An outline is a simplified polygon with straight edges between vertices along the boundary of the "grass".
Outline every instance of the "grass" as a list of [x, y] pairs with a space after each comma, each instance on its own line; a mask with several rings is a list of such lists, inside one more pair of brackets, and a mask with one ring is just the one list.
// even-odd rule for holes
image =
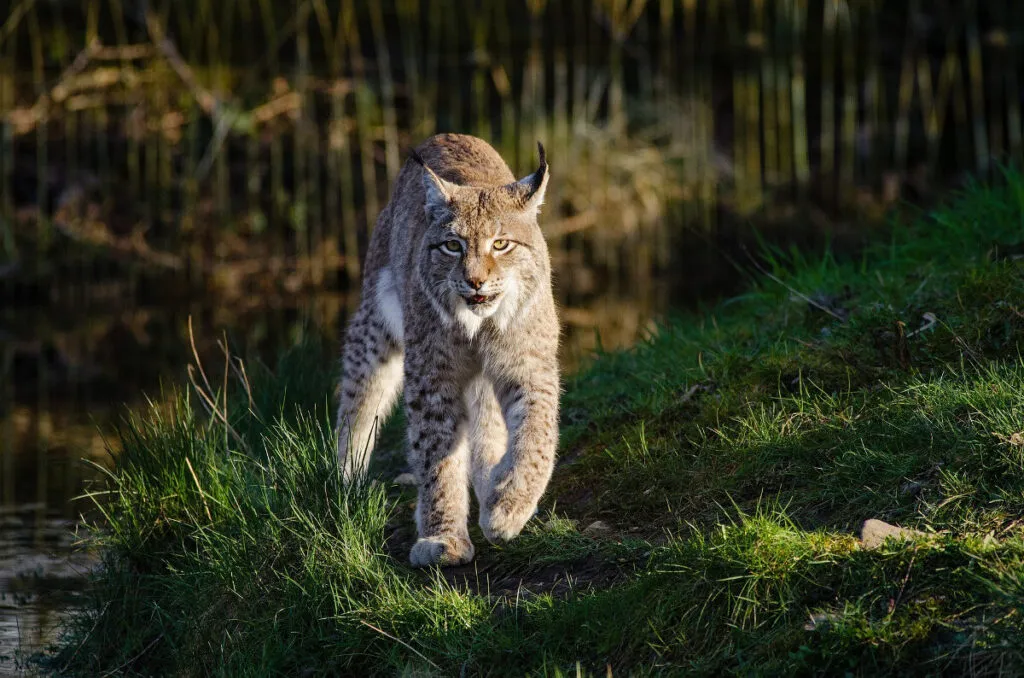
[[[561, 458], [543, 512], [517, 541], [501, 549], [482, 545], [475, 564], [451, 571], [412, 572], [404, 563], [411, 536], [411, 492], [386, 482], [401, 466], [393, 457], [381, 460], [382, 481], [349, 488], [340, 483], [330, 435], [328, 359], [306, 349], [288, 353], [274, 370], [250, 367], [253, 402], [237, 386], [213, 398], [229, 411], [230, 428], [203, 414], [196, 397], [184, 394], [127, 420], [103, 505], [108, 519], [91, 536], [105, 554], [87, 606], [39, 666], [76, 675], [316, 675], [607, 675], [724, 675], [1020, 675], [1024, 670], [1024, 390], [1024, 178], [1012, 173], [999, 185], [972, 187], [943, 208], [894, 225], [890, 238], [851, 260], [767, 251], [764, 274], [755, 275], [748, 292], [699, 316], [679, 318], [630, 351], [603, 354], [566, 385]], [[857, 538], [858, 527], [870, 517], [920, 531], [918, 536], [870, 548]], [[387, 448], [400, 448], [401, 422], [389, 427]]]

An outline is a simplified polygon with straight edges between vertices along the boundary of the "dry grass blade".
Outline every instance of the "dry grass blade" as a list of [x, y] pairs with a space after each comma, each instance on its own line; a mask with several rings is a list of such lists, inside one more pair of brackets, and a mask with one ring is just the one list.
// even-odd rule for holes
[[195, 366], [199, 371], [208, 392], [212, 394], [213, 390], [202, 366], [195, 343], [192, 320], [192, 316], [190, 314], [187, 321], [190, 345], [195, 362]]
[[186, 454], [185, 461], [187, 466], [193, 479], [202, 500], [207, 517], [210, 522], [213, 523], [212, 515], [206, 497], [206, 495], [202, 487], [188, 456]]
[[235, 357], [230, 364], [232, 370], [239, 381], [245, 390], [248, 402], [249, 410], [253, 411], [255, 407], [251, 385], [248, 375], [246, 371], [244, 361], [240, 358]]
[[193, 366], [189, 366], [188, 371], [189, 380], [206, 408], [209, 414], [223, 423], [228, 434], [242, 447], [248, 451], [249, 447], [247, 443], [230, 424], [227, 418], [226, 413], [221, 410], [213, 396], [202, 389], [197, 382], [194, 375], [195, 371]]
[[[225, 366], [224, 401], [223, 409], [218, 403], [218, 398], [206, 375], [196, 347], [192, 325], [192, 319], [190, 314], [188, 321], [189, 340], [195, 362], [195, 365], [189, 365], [187, 371], [190, 382], [209, 413], [223, 424], [227, 433], [244, 449], [250, 451], [247, 443], [230, 424], [227, 415], [227, 375], [228, 365]], [[205, 389], [198, 383], [195, 377], [196, 370], [201, 375]], [[246, 379], [246, 388], [249, 393], [251, 403], [251, 392]]]
[[218, 342], [218, 344], [223, 351], [225, 360], [222, 386], [223, 398], [223, 410], [225, 414], [228, 412], [228, 388], [229, 370], [231, 363], [231, 359], [227, 343], [226, 331]]

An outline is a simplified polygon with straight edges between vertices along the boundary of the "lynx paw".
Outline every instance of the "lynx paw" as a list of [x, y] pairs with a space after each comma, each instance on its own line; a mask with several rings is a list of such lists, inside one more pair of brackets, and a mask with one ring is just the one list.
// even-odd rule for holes
[[498, 499], [490, 509], [481, 508], [480, 525], [486, 539], [492, 544], [510, 541], [516, 537], [522, 530], [527, 522], [536, 514], [536, 507], [529, 504], [519, 504], [506, 500]]
[[453, 535], [439, 535], [428, 537], [420, 538], [414, 545], [410, 553], [410, 561], [413, 567], [428, 567], [433, 565], [450, 566], [465, 564], [472, 560], [474, 555], [474, 548], [469, 538]]

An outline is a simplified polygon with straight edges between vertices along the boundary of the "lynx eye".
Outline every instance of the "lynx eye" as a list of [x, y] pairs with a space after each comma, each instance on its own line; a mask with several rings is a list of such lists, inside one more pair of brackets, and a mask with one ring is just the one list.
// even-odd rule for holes
[[497, 239], [492, 242], [492, 248], [497, 251], [506, 250], [509, 246], [511, 242], [507, 240]]
[[462, 245], [460, 241], [452, 239], [444, 242], [442, 246], [445, 250], [453, 254], [457, 254], [462, 252]]

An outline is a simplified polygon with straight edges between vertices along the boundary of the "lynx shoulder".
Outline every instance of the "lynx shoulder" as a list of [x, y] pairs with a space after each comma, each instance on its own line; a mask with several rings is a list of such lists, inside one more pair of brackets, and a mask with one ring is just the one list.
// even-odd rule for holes
[[428, 139], [414, 151], [396, 180], [391, 199], [378, 218], [365, 261], [361, 303], [346, 329], [337, 426], [339, 460], [348, 479], [365, 471], [380, 428], [404, 387], [410, 465], [419, 484], [416, 517], [418, 537], [409, 557], [414, 566], [463, 564], [475, 554], [467, 526], [471, 486], [479, 504], [480, 527], [491, 542], [513, 539], [533, 514], [551, 476], [558, 439], [559, 376], [557, 358], [559, 328], [552, 291], [550, 257], [537, 219], [550, 176], [543, 147], [539, 144], [540, 167], [520, 181], [488, 143], [472, 136], [445, 134]]

